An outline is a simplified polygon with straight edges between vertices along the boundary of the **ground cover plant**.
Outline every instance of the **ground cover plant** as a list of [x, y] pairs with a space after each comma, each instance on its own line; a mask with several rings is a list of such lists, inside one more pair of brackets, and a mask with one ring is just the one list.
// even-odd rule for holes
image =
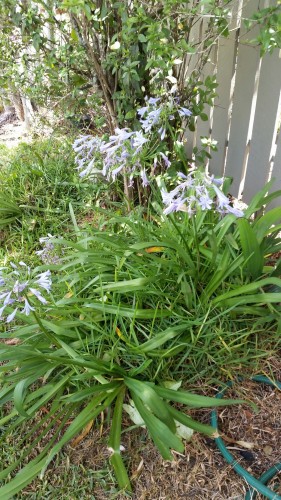
[[[22, 143], [16, 150], [2, 149], [0, 161], [0, 229], [1, 233], [0, 250], [3, 258], [5, 252], [9, 251], [23, 258], [30, 254], [30, 250], [38, 250], [38, 240], [48, 234], [62, 234], [69, 228], [71, 217], [69, 210], [69, 203], [71, 203], [79, 218], [84, 217], [92, 202], [96, 200], [98, 193], [94, 186], [86, 182], [82, 184], [73, 169], [73, 155], [71, 149], [71, 136], [33, 141], [32, 144]], [[102, 197], [103, 188], [99, 194]]]

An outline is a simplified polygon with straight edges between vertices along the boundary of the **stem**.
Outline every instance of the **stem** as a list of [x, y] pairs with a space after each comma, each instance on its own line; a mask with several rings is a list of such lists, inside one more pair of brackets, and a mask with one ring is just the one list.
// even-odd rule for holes
[[132, 206], [133, 197], [132, 196], [132, 192], [133, 192], [131, 187], [129, 187], [128, 180], [128, 179], [125, 173], [124, 178], [124, 193], [125, 195], [128, 212], [131, 212]]
[[[196, 217], [192, 217], [192, 221], [194, 236], [194, 240], [197, 252], [196, 253], [197, 259], [196, 257], [197, 263], [198, 276], [199, 276], [200, 258], [200, 254], [199, 247], [197, 230], [196, 221]], [[197, 278], [196, 276], [196, 280], [197, 282]]]
[[184, 236], [181, 232], [176, 223], [173, 216], [170, 216], [170, 220], [172, 223], [177, 232], [181, 238], [188, 254], [191, 259], [192, 261], [193, 259], [193, 257], [189, 247], [186, 240]]
[[47, 330], [44, 326], [41, 320], [33, 310], [32, 312], [34, 317], [40, 328], [45, 336], [52, 344], [56, 345], [56, 347], [61, 348], [61, 346], [54, 335]]

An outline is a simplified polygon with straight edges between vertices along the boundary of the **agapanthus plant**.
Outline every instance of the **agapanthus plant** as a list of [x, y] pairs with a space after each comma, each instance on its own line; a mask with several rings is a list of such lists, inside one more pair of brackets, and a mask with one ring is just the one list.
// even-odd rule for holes
[[48, 235], [44, 237], [39, 238], [39, 241], [43, 248], [42, 249], [35, 252], [40, 258], [43, 263], [48, 265], [49, 264], [59, 264], [61, 261], [61, 254], [63, 254], [63, 249], [60, 249], [59, 254], [58, 256], [58, 252], [54, 245], [53, 241], [56, 237], [49, 233], [48, 234]]
[[175, 97], [171, 97], [165, 102], [161, 102], [160, 98], [146, 98], [146, 106], [138, 109], [139, 123], [140, 130], [131, 131], [127, 128], [115, 128], [115, 134], [104, 140], [98, 137], [83, 136], [74, 141], [73, 148], [76, 153], [76, 162], [80, 177], [91, 175], [102, 175], [107, 181], [115, 181], [119, 173], [129, 179], [129, 186], [133, 187], [134, 177], [141, 177], [143, 187], [148, 186], [155, 173], [155, 165], [160, 164], [166, 168], [170, 166], [167, 149], [159, 140], [164, 141], [168, 130], [173, 131], [173, 127], [169, 126], [169, 121], [174, 121], [176, 115], [180, 122], [190, 116], [191, 112], [186, 108], [179, 105], [178, 101]]
[[[2, 301], [2, 305], [0, 309], [0, 319], [5, 320], [8, 324], [15, 318], [17, 311], [27, 316], [33, 311], [35, 311], [34, 303], [33, 299], [35, 299], [44, 305], [46, 305], [47, 301], [43, 294], [50, 292], [52, 283], [50, 270], [34, 275], [29, 267], [24, 262], [20, 261], [18, 265], [10, 262], [10, 270], [7, 266], [0, 269], [0, 300]], [[30, 300], [32, 297], [32, 306]]]
[[198, 209], [205, 210], [215, 209], [221, 215], [225, 215], [229, 213], [233, 214], [237, 217], [244, 217], [243, 211], [233, 207], [229, 198], [225, 195], [220, 187], [223, 184], [224, 178], [215, 179], [214, 176], [210, 176], [206, 173], [194, 169], [187, 175], [181, 172], [178, 175], [179, 179], [178, 184], [174, 189], [169, 192], [163, 188], [161, 191], [163, 203], [166, 207], [163, 214], [168, 214], [173, 212], [182, 211], [186, 212], [190, 215], [194, 215]]
[[118, 174], [121, 173], [128, 175], [132, 184], [133, 177], [137, 174], [142, 176], [144, 185], [146, 181], [142, 175], [143, 169], [140, 162], [140, 155], [144, 145], [148, 140], [141, 131], [137, 131], [133, 132], [126, 128], [121, 129], [117, 128], [115, 131], [115, 135], [111, 135], [107, 141], [97, 140], [97, 138], [89, 136], [84, 136], [76, 140], [73, 146], [74, 150], [77, 154], [76, 159], [77, 167], [80, 177], [84, 177], [91, 174], [101, 174], [107, 181], [115, 181]]

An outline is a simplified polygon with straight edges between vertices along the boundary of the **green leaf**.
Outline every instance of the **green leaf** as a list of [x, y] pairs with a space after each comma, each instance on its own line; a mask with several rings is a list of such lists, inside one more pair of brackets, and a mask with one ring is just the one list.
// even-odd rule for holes
[[78, 226], [75, 216], [73, 208], [71, 203], [69, 203], [69, 210], [72, 221], [74, 228], [75, 231], [78, 236], [80, 233], [80, 228]]
[[254, 213], [260, 209], [262, 208], [265, 203], [268, 203], [269, 198], [267, 195], [274, 181], [272, 180], [271, 180], [253, 197], [248, 207], [245, 211], [245, 217], [248, 218]]
[[64, 396], [63, 399], [73, 403], [76, 402], [82, 401], [89, 398], [91, 396], [100, 392], [109, 392], [115, 389], [119, 386], [120, 386], [120, 382], [115, 381], [105, 384], [97, 384], [86, 389]]
[[175, 420], [188, 427], [198, 432], [208, 435], [210, 437], [214, 437], [212, 438], [218, 437], [218, 430], [213, 427], [209, 425], [198, 422], [193, 419], [192, 418], [181, 411], [179, 411], [174, 408], [170, 406], [169, 410], [174, 419]]
[[125, 293], [141, 289], [147, 285], [155, 280], [155, 278], [136, 278], [136, 279], [120, 281], [106, 284], [97, 288], [93, 290], [96, 294], [97, 293], [105, 291], [119, 291]]
[[89, 308], [94, 310], [102, 312], [105, 314], [111, 314], [123, 317], [145, 319], [162, 318], [171, 316], [172, 312], [167, 310], [147, 309], [143, 309], [137, 308], [133, 309], [131, 308], [127, 308], [121, 305], [114, 305], [98, 303], [88, 303], [84, 304], [84, 308]]
[[250, 303], [257, 304], [270, 304], [277, 303], [277, 304], [281, 303], [281, 293], [271, 293], [266, 292], [262, 293], [253, 295], [247, 295], [240, 297], [230, 298], [226, 300], [223, 301], [223, 304], [228, 307], [233, 307], [237, 305], [250, 304]]
[[249, 275], [255, 279], [261, 276], [263, 268], [263, 255], [257, 238], [254, 230], [248, 220], [240, 218], [241, 219], [237, 219], [237, 224], [240, 236], [240, 240], [242, 248], [243, 255], [245, 260], [245, 265], [244, 269]]
[[133, 109], [132, 109], [126, 113], [125, 118], [125, 119], [129, 120], [135, 118], [136, 114], [136, 111]]
[[170, 429], [165, 423], [150, 412], [145, 406], [140, 398], [135, 394], [133, 394], [132, 397], [136, 407], [144, 422], [155, 444], [159, 450], [162, 456], [166, 460], [173, 460], [173, 456], [169, 450], [172, 449], [182, 453], [184, 449], [184, 446], [181, 440]]
[[180, 390], [176, 391], [169, 389], [163, 388], [159, 386], [153, 386], [158, 395], [163, 398], [168, 400], [182, 403], [186, 405], [191, 408], [199, 408], [216, 407], [225, 405], [242, 404], [247, 402], [245, 400], [237, 399], [235, 400], [231, 399], [227, 399], [219, 400], [215, 398], [193, 394], [185, 391]]
[[203, 113], [201, 113], [200, 116], [201, 120], [204, 121], [208, 121], [209, 118], [207, 114]]
[[166, 404], [159, 397], [153, 388], [147, 384], [143, 382], [134, 379], [124, 378], [125, 383], [132, 393], [142, 400], [145, 405], [161, 420], [167, 425], [172, 432], [175, 432], [175, 425], [174, 421], [171, 417]]
[[277, 287], [281, 287], [281, 279], [272, 277], [269, 278], [266, 278], [249, 284], [243, 285], [227, 292], [213, 299], [213, 304], [223, 303], [230, 298], [235, 297], [239, 297], [239, 301], [240, 300], [244, 299], [247, 304], [247, 294], [258, 291], [269, 285], [276, 285]]
[[116, 400], [114, 411], [112, 419], [111, 427], [109, 439], [109, 445], [111, 449], [112, 454], [110, 458], [110, 461], [113, 466], [118, 483], [120, 489], [124, 489], [128, 491], [132, 490], [129, 478], [121, 456], [121, 428], [122, 420], [123, 404], [125, 393], [125, 386], [120, 390]]
[[78, 34], [77, 36], [76, 30], [72, 29], [70, 35], [70, 36], [72, 39], [73, 40], [76, 42], [78, 42], [79, 38], [78, 40]]
[[15, 407], [20, 415], [27, 417], [29, 416], [27, 412], [25, 411], [23, 406], [24, 404], [25, 393], [26, 391], [25, 390], [28, 385], [34, 381], [34, 377], [30, 377], [30, 379], [25, 379], [20, 381], [16, 386], [14, 390], [14, 401]]
[[172, 328], [172, 327], [165, 330], [159, 333], [158, 333], [149, 340], [137, 347], [140, 352], [147, 353], [157, 349], [165, 343], [170, 340], [181, 335], [182, 332], [187, 330], [188, 326], [189, 325], [180, 325]]
[[138, 36], [138, 40], [143, 43], [147, 42], [147, 39], [141, 32]]
[[257, 240], [260, 244], [264, 237], [274, 231], [277, 223], [281, 221], [281, 207], [276, 207], [266, 213], [253, 222], [253, 229], [256, 235]]

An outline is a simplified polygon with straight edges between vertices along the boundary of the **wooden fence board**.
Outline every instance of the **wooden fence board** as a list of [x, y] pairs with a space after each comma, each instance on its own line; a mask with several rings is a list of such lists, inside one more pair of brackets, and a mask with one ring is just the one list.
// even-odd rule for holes
[[232, 2], [230, 30], [230, 34], [228, 38], [221, 38], [219, 43], [218, 52], [217, 71], [218, 97], [215, 99], [213, 113], [212, 134], [212, 138], [216, 140], [219, 146], [217, 151], [212, 153], [212, 157], [209, 163], [209, 168], [215, 175], [220, 176], [224, 175], [225, 160], [228, 144], [228, 139], [233, 99], [233, 89], [235, 81], [236, 71], [236, 64], [238, 44], [238, 36], [241, 23], [241, 15], [243, 4], [243, 0]]
[[233, 196], [238, 196], [241, 179], [243, 175], [243, 170], [246, 151], [247, 138], [249, 126], [249, 121], [252, 105], [252, 98], [255, 86], [255, 78], [259, 60], [259, 51], [252, 47], [240, 44], [238, 51], [237, 73], [234, 93], [232, 115], [231, 123], [227, 158], [226, 162], [225, 175], [233, 177], [232, 192]]
[[212, 133], [211, 135], [218, 143], [218, 149], [216, 152], [212, 152], [212, 158], [209, 163], [209, 168], [211, 172], [217, 176], [223, 176], [225, 152], [227, 144], [227, 138], [229, 119], [230, 93], [233, 70], [234, 59], [236, 55], [235, 48], [235, 34], [233, 34], [231, 38], [221, 40], [218, 50], [218, 59], [217, 78], [218, 88], [217, 90], [219, 97], [215, 102], [213, 113]]
[[272, 143], [272, 139], [275, 133], [276, 117], [280, 93], [281, 71], [281, 61], [277, 50], [271, 55], [267, 54], [262, 60], [259, 86], [257, 100], [256, 110], [250, 149], [243, 196], [243, 201], [248, 204], [251, 199], [264, 185], [268, 179], [269, 171], [270, 154]]
[[[277, 144], [276, 155], [275, 153], [274, 164], [272, 174], [272, 178], [276, 179], [275, 180], [271, 191], [281, 190], [281, 132], [280, 132], [278, 137]], [[272, 208], [281, 206], [281, 197], [278, 197], [280, 198], [277, 198], [270, 204], [270, 208]]]

